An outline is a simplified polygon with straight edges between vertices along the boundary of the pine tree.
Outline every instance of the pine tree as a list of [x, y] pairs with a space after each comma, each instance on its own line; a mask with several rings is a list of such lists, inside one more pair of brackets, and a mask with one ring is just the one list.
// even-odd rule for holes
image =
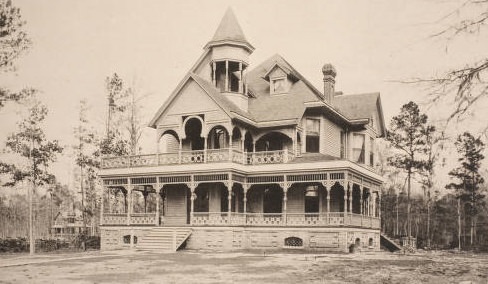
[[470, 242], [473, 246], [473, 238], [476, 233], [475, 229], [476, 217], [478, 215], [480, 207], [484, 197], [481, 186], [485, 182], [479, 172], [484, 155], [482, 153], [484, 150], [484, 144], [480, 138], [476, 138], [468, 132], [466, 132], [457, 137], [455, 144], [457, 151], [460, 155], [458, 159], [460, 165], [449, 172], [450, 177], [458, 181], [450, 183], [445, 187], [457, 190], [458, 199], [468, 206], [466, 210], [470, 218], [471, 224], [470, 228], [471, 234], [471, 238]]
[[407, 173], [407, 233], [410, 238], [411, 235], [411, 203], [410, 199], [411, 193], [411, 180], [413, 175], [424, 170], [426, 165], [424, 156], [426, 151], [426, 136], [436, 131], [435, 128], [427, 124], [428, 115], [421, 114], [418, 105], [412, 101], [402, 106], [400, 114], [392, 118], [389, 129], [387, 133], [387, 139], [395, 149], [399, 150], [391, 157], [387, 161], [393, 166], [403, 170]]

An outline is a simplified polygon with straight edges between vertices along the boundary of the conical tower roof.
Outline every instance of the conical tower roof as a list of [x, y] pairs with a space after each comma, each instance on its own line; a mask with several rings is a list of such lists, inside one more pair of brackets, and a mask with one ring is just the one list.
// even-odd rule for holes
[[254, 48], [247, 40], [242, 30], [232, 9], [229, 7], [226, 12], [221, 21], [212, 39], [205, 47], [209, 47], [218, 45], [231, 44], [242, 46], [246, 48], [250, 51], [254, 51]]

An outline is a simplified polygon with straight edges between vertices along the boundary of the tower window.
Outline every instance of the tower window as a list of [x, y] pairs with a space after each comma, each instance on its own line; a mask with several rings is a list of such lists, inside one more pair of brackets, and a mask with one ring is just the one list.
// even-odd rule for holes
[[214, 62], [213, 67], [213, 77], [214, 85], [222, 92], [242, 92], [242, 72], [245, 67], [242, 63], [234, 61], [229, 61], [220, 61]]

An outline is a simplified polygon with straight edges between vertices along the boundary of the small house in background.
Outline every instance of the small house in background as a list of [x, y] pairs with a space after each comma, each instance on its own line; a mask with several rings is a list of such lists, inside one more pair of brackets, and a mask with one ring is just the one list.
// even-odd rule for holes
[[[187, 249], [209, 249], [222, 250], [291, 248], [295, 249], [348, 252], [351, 246], [374, 250], [380, 249], [380, 187], [384, 181], [374, 168], [377, 158], [375, 139], [386, 135], [380, 93], [344, 94], [335, 90], [336, 70], [332, 64], [323, 64], [323, 91], [317, 89], [281, 55], [274, 55], [260, 64], [252, 66], [249, 59], [255, 48], [246, 38], [233, 12], [230, 8], [225, 14], [213, 38], [205, 45], [203, 53], [149, 123], [157, 132], [157, 153], [122, 157], [107, 157], [102, 160], [100, 176], [103, 181], [104, 189], [100, 224], [102, 249], [133, 247], [141, 249], [176, 250], [185, 242]], [[307, 52], [307, 46], [303, 45], [303, 52]]]
[[81, 214], [77, 214], [74, 212], [59, 211], [53, 218], [53, 224], [51, 228], [51, 238], [68, 238], [75, 237], [84, 233], [89, 236], [98, 235], [98, 228], [89, 224], [84, 224]]

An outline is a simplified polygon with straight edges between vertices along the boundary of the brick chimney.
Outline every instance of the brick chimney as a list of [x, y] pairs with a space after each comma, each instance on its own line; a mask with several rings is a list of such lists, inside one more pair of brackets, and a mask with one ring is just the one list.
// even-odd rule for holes
[[324, 99], [327, 103], [332, 104], [332, 100], [334, 96], [335, 90], [335, 83], [336, 71], [333, 65], [328, 63], [322, 67], [322, 68], [324, 87]]

